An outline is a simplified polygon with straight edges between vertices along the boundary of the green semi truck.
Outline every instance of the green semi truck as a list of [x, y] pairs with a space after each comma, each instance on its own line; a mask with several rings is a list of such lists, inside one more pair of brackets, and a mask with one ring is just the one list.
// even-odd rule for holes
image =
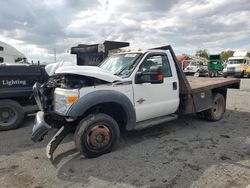
[[222, 71], [223, 69], [223, 65], [222, 65], [223, 63], [221, 59], [220, 54], [215, 54], [213, 55], [209, 55], [208, 60], [208, 72], [210, 77], [218, 77]]

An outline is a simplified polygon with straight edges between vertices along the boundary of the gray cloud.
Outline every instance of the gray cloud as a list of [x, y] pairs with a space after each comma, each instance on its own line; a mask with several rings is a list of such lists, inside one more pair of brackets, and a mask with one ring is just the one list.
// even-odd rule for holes
[[[193, 52], [199, 48], [216, 49], [223, 49], [227, 43], [233, 41], [236, 45], [238, 40], [247, 39], [250, 33], [250, 2], [246, 0], [239, 2], [235, 0], [222, 1], [196, 0], [184, 1], [186, 0], [156, 0], [139, 1], [125, 0], [98, 0], [94, 1], [80, 0], [43, 1], [35, 0], [17, 1], [19, 0], [12, 0], [8, 1], [0, 1], [1, 12], [0, 13], [0, 37], [7, 40], [15, 39], [20, 42], [17, 45], [20, 50], [24, 49], [31, 58], [50, 60], [49, 54], [53, 53], [54, 46], [58, 53], [62, 53], [68, 48], [79, 43], [93, 43], [100, 42], [106, 39], [113, 40], [118, 40], [131, 41], [132, 45], [144, 48], [151, 47], [155, 45], [173, 44], [179, 52], [188, 53]], [[27, 45], [31, 46], [31, 50], [27, 50]], [[41, 53], [35, 51], [39, 49], [43, 49]], [[241, 48], [240, 44], [234, 48]]]

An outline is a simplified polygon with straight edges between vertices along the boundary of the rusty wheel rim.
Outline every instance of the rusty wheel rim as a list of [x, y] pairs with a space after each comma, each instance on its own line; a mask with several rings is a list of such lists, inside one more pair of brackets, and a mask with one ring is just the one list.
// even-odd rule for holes
[[89, 131], [87, 139], [88, 144], [91, 148], [99, 150], [104, 148], [108, 146], [110, 144], [111, 138], [111, 134], [108, 128], [104, 125], [96, 125]]

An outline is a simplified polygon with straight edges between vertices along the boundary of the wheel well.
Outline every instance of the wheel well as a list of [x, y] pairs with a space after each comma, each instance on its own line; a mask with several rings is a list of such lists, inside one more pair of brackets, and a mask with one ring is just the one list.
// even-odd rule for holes
[[227, 93], [227, 88], [217, 88], [212, 90], [212, 94], [219, 93], [223, 95], [226, 101]]
[[82, 115], [80, 119], [87, 117], [90, 114], [103, 113], [108, 115], [115, 119], [115, 120], [118, 124], [121, 129], [124, 129], [127, 124], [127, 118], [128, 118], [126, 113], [123, 107], [119, 104], [112, 102], [106, 102], [108, 103], [104, 103], [98, 104], [94, 106], [89, 109]]

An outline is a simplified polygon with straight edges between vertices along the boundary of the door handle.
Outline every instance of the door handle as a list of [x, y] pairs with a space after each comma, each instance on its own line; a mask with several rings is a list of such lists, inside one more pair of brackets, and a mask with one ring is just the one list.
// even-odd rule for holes
[[173, 82], [173, 90], [177, 90], [177, 82]]

